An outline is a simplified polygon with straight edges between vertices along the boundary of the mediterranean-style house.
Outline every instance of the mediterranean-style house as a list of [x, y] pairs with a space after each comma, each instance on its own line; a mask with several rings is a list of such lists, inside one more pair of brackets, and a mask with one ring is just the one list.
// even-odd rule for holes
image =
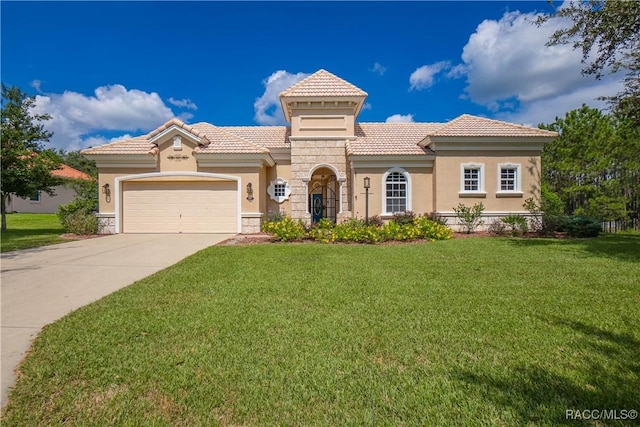
[[36, 192], [28, 198], [21, 198], [12, 194], [7, 207], [7, 212], [28, 213], [56, 213], [60, 205], [71, 202], [76, 196], [76, 192], [72, 185], [70, 185], [73, 180], [89, 180], [92, 178], [85, 173], [80, 171], [63, 163], [59, 168], [51, 172], [51, 174], [64, 180], [64, 183], [53, 188], [55, 195], [51, 196], [44, 192], [40, 191]]
[[448, 123], [362, 123], [356, 121], [368, 94], [350, 83], [324, 70], [320, 70], [280, 93], [280, 101], [288, 126], [217, 126], [204, 122], [188, 125], [177, 119], [170, 120], [146, 135], [84, 150], [81, 154], [97, 163], [101, 188], [99, 217], [101, 233], [251, 233], [260, 231], [261, 223], [270, 213], [282, 213], [310, 224], [324, 218], [334, 221], [378, 215], [385, 219], [398, 212], [435, 213], [449, 218], [449, 225], [456, 226], [454, 207], [483, 202], [487, 219], [514, 213], [525, 213], [522, 206], [525, 199], [540, 194], [540, 153], [544, 145], [558, 136], [553, 132], [464, 114]]

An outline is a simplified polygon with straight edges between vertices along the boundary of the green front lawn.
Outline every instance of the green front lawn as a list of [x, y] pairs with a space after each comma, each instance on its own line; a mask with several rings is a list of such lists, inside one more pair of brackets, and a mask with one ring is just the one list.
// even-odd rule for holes
[[12, 214], [7, 214], [7, 231], [1, 233], [0, 244], [0, 251], [5, 252], [42, 246], [65, 242], [69, 239], [63, 239], [59, 236], [65, 232], [56, 214], [42, 214], [14, 213]]
[[386, 245], [269, 244], [213, 247], [86, 307], [45, 328], [21, 369], [21, 378], [3, 415], [3, 425], [374, 425], [575, 425], [577, 421], [565, 420], [566, 411], [590, 409], [640, 410], [640, 236], [605, 236], [598, 239], [577, 240], [473, 238], [430, 243]]

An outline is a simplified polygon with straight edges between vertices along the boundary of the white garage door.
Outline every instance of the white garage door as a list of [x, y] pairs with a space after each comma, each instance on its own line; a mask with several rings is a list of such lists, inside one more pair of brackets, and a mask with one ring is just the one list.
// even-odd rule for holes
[[123, 233], [236, 233], [238, 224], [238, 210], [237, 185], [236, 181], [160, 182], [140, 182], [123, 182], [123, 211], [122, 229]]

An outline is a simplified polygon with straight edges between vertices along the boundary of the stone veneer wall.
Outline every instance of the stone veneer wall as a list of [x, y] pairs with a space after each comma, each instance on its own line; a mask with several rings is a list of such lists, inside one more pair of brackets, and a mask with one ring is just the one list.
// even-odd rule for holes
[[241, 228], [243, 234], [248, 234], [257, 233], [261, 232], [261, 216], [253, 217], [247, 217], [243, 216], [240, 221], [242, 221]]
[[115, 214], [96, 214], [98, 221], [98, 234], [115, 234]]
[[351, 211], [349, 195], [348, 167], [346, 153], [346, 140], [292, 140], [291, 145], [291, 194], [290, 198], [292, 218], [304, 220], [308, 225], [311, 221], [311, 214], [307, 212], [308, 180], [312, 167], [319, 165], [330, 165], [337, 169], [339, 174], [338, 178], [348, 178], [342, 182], [342, 213], [337, 213], [338, 221], [351, 217]]

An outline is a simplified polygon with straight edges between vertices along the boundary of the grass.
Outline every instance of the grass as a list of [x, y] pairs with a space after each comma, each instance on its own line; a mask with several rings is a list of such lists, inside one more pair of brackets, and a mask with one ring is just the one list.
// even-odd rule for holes
[[[640, 409], [640, 236], [606, 236], [596, 239], [575, 240], [475, 238], [420, 244], [367, 246], [363, 245], [275, 244], [212, 247], [80, 310], [45, 328], [22, 367], [20, 379], [3, 414], [3, 425], [408, 425], [575, 425], [564, 417], [567, 409]], [[604, 424], [625, 425], [623, 421], [600, 421]]]
[[6, 216], [7, 222], [7, 231], [2, 232], [0, 242], [0, 252], [6, 252], [60, 243], [68, 241], [68, 239], [63, 239], [59, 236], [65, 232], [58, 219], [56, 214], [13, 213]]

